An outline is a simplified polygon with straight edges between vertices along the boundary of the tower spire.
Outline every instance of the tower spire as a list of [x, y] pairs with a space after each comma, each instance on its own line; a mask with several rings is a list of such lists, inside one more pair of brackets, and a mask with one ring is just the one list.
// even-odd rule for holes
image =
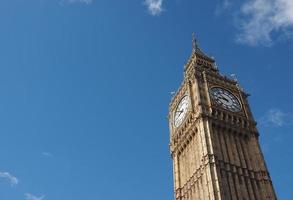
[[197, 50], [198, 46], [196, 37], [194, 31], [192, 34], [192, 51], [195, 52]]
[[196, 54], [212, 62], [215, 62], [213, 58], [204, 53], [199, 47], [196, 37], [195, 33], [193, 31], [192, 36], [192, 54]]

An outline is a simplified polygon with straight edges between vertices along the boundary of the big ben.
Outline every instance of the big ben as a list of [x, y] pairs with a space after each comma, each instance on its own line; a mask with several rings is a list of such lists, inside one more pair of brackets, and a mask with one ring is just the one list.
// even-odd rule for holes
[[170, 150], [173, 161], [173, 168], [175, 200], [273, 200], [277, 199], [273, 186], [259, 143], [259, 134], [247, 100], [248, 95], [239, 85], [237, 81], [221, 74], [216, 66], [214, 58], [208, 56], [200, 49], [194, 37], [192, 53], [188, 61], [184, 67], [184, 78], [182, 84], [172, 98], [169, 108], [170, 146]]

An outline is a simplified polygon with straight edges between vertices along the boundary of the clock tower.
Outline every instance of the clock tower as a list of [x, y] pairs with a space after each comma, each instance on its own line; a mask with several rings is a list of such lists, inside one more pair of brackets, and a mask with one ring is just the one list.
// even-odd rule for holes
[[173, 97], [169, 107], [170, 145], [170, 149], [173, 161], [173, 168], [175, 200], [277, 200], [272, 183], [259, 143], [259, 134], [247, 100], [248, 95], [239, 85], [236, 80], [233, 80], [222, 75], [217, 68], [214, 59], [206, 55], [198, 46], [193, 36], [193, 48], [191, 56], [184, 68], [184, 79], [180, 87]]

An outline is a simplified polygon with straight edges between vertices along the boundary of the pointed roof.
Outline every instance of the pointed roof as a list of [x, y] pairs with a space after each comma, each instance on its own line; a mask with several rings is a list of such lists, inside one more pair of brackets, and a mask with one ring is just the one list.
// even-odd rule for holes
[[199, 47], [194, 33], [192, 35], [192, 53], [194, 53], [199, 56], [204, 58], [205, 59], [209, 60], [207, 61], [215, 62], [215, 60], [203, 52]]

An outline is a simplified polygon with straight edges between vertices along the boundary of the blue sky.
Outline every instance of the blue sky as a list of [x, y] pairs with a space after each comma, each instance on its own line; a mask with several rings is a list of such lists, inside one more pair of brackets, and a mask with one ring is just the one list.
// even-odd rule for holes
[[150, 200], [173, 199], [172, 164], [168, 148], [169, 135], [167, 118], [168, 105], [171, 97], [170, 93], [178, 88], [183, 77], [183, 67], [191, 52], [191, 34], [195, 31], [201, 47], [208, 54], [214, 56], [222, 73], [227, 75], [236, 74], [239, 81], [246, 91], [251, 94], [250, 101], [255, 118], [258, 122], [261, 144], [279, 199], [286, 200], [292, 199], [293, 191], [288, 189], [293, 183], [291, 166], [293, 149], [291, 144], [293, 123], [292, 95], [293, 5], [292, 0], [214, 0], [210, 1], [196, 0], [130, 0], [126, 1], [102, 0], [10, 0], [0, 2], [0, 118], [1, 122], [0, 169], [0, 200], [89, 200], [93, 199]]

